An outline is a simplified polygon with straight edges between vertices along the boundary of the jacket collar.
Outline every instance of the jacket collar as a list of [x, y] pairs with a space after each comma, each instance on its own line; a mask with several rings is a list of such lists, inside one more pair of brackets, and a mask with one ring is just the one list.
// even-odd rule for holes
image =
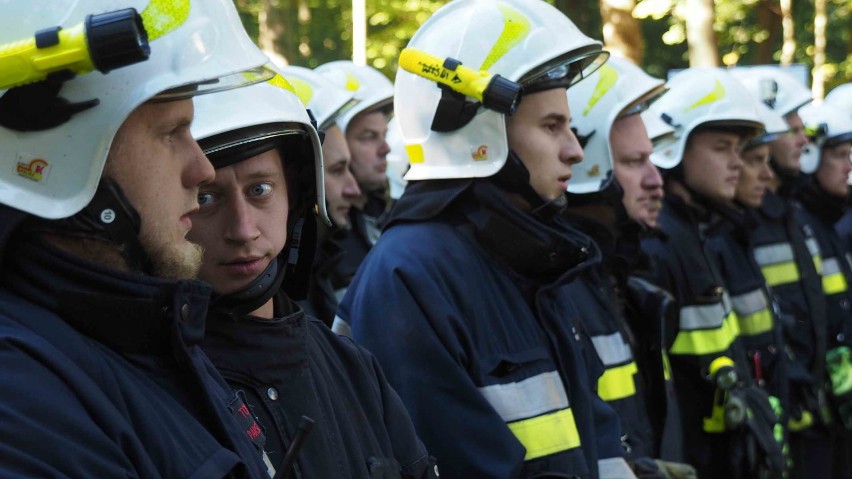
[[27, 238], [17, 242], [7, 256], [2, 278], [5, 287], [29, 301], [55, 313], [75, 329], [121, 353], [162, 352], [175, 347], [187, 348], [199, 343], [203, 337], [205, 319], [211, 289], [200, 281], [168, 281], [148, 276], [117, 271], [72, 255], [35, 239]]
[[797, 196], [804, 208], [819, 219], [827, 224], [833, 225], [842, 217], [846, 209], [846, 200], [832, 196], [825, 191], [819, 184], [813, 176], [807, 181], [806, 181], [798, 191]]
[[269, 320], [247, 315], [229, 315], [213, 312], [208, 316], [207, 333], [202, 347], [217, 367], [224, 371], [234, 372], [264, 383], [270, 383], [281, 377], [283, 371], [308, 367], [307, 344], [307, 317], [299, 306], [281, 293], [276, 298], [276, 318]]

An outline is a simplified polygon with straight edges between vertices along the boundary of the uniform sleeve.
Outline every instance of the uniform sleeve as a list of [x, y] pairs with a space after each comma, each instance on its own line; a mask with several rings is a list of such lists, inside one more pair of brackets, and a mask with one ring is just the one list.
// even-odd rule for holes
[[0, 456], [0, 478], [51, 477], [55, 478], [112, 477], [130, 478], [139, 477], [158, 477], [157, 471], [136, 471], [117, 443], [104, 434], [91, 413], [77, 397], [85, 392], [71, 387], [73, 383], [56, 371], [57, 367], [48, 361], [40, 361], [44, 349], [28, 340], [22, 339], [19, 332], [0, 329], [0, 359], [4, 372], [0, 386]]
[[418, 433], [437, 460], [442, 477], [457, 478], [482, 477], [519, 477], [523, 469], [525, 450], [501, 418], [480, 393], [465, 369], [466, 353], [460, 339], [465, 336], [456, 330], [463, 327], [448, 290], [430, 278], [442, 278], [433, 271], [403, 271], [385, 266], [374, 258], [362, 265], [337, 314], [351, 326], [354, 338], [369, 349], [378, 359], [387, 377], [407, 408]]

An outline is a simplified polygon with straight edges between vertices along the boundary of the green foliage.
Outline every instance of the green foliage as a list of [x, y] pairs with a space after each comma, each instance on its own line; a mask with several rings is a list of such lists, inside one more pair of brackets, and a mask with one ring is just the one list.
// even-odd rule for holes
[[[249, 34], [256, 39], [259, 33], [258, 17], [265, 1], [284, 12], [279, 17], [285, 23], [278, 41], [290, 63], [313, 68], [323, 63], [352, 57], [352, 9], [351, 0], [234, 0]], [[758, 12], [763, 0], [715, 0], [716, 15], [714, 28], [717, 33], [720, 52], [725, 63], [752, 64], [759, 60], [759, 52], [763, 49], [769, 52], [772, 62], [779, 61], [781, 46], [780, 8], [777, 0], [768, 1], [771, 30], [759, 25]], [[450, 0], [367, 0], [367, 62], [394, 79], [398, 56], [418, 27], [434, 12]], [[649, 73], [664, 78], [669, 69], [688, 67], [687, 47], [684, 23], [686, 0], [639, 0], [633, 15], [641, 19], [641, 27], [645, 39], [644, 66]], [[830, 86], [852, 80], [852, 42], [849, 25], [852, 20], [852, 0], [829, 0], [825, 72]], [[602, 39], [599, 0], [546, 0], [568, 15], [584, 33], [594, 38]], [[812, 1], [793, 0], [797, 48], [794, 61], [812, 66], [814, 5]]]

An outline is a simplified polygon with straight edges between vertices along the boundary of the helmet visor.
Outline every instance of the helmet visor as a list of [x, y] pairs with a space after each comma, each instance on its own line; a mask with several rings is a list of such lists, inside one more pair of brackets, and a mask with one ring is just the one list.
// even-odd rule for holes
[[530, 93], [557, 88], [567, 88], [583, 79], [601, 67], [609, 57], [609, 53], [596, 46], [591, 46], [579, 51], [575, 51], [547, 62], [524, 75], [519, 81], [524, 88], [524, 93]]
[[188, 99], [195, 96], [223, 91], [250, 85], [268, 80], [274, 77], [276, 73], [271, 69], [264, 66], [259, 67], [231, 74], [205, 81], [192, 83], [169, 89], [159, 93], [153, 97], [150, 101], [157, 102], [165, 102]]

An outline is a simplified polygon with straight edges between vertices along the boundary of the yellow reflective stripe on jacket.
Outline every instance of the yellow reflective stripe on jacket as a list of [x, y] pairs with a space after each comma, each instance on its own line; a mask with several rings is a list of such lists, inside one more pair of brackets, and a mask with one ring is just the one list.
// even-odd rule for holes
[[824, 259], [822, 266], [822, 281], [824, 293], [827, 295], [835, 294], [843, 292], [847, 290], [847, 285], [846, 280], [837, 259], [833, 257]]
[[569, 404], [565, 389], [561, 379], [556, 371], [551, 371], [536, 375], [518, 382], [491, 385], [478, 388], [480, 392], [497, 412], [506, 423], [539, 415], [559, 409], [568, 408]]
[[756, 335], [771, 331], [773, 324], [773, 319], [771, 311], [769, 309], [769, 301], [762, 289], [757, 289], [748, 293], [732, 296], [732, 305], [738, 319], [738, 324], [740, 333], [746, 335]]
[[572, 410], [568, 408], [544, 415], [519, 421], [508, 423], [508, 426], [518, 440], [526, 448], [525, 460], [530, 460], [579, 447], [581, 443]]
[[636, 390], [634, 376], [638, 371], [636, 363], [632, 361], [627, 364], [606, 369], [604, 373], [598, 380], [598, 395], [605, 401], [612, 401], [632, 396], [636, 394]]
[[505, 422], [516, 437], [526, 449], [525, 459], [529, 460], [581, 446], [581, 442], [563, 383], [556, 371], [549, 371], [517, 382], [480, 387], [479, 390]]
[[762, 274], [764, 278], [769, 286], [775, 286], [799, 281], [800, 277], [799, 271], [796, 264], [792, 247], [789, 243], [784, 242], [756, 247], [754, 250], [754, 256], [756, 261], [761, 268]]
[[[710, 329], [701, 329], [691, 330], [681, 329], [678, 333], [670, 350], [671, 354], [690, 355], [700, 355], [713, 354], [725, 351], [736, 338], [739, 332], [736, 315], [734, 312], [729, 312], [724, 317], [718, 326]], [[681, 314], [683, 317], [683, 310]]]
[[805, 240], [806, 245], [808, 250], [811, 255], [814, 266], [817, 273], [821, 275], [822, 267], [822, 260], [821, 251], [819, 247], [819, 244], [816, 238], [810, 237]]

